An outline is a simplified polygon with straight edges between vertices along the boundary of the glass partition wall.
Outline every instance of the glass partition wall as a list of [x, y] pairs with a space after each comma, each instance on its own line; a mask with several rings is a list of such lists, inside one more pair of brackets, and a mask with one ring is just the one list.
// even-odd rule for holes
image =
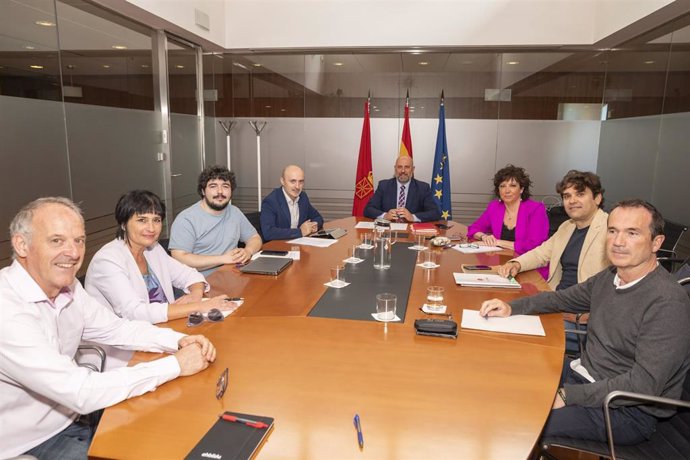
[[[596, 170], [604, 180], [608, 203], [631, 195], [650, 199], [675, 220], [690, 223], [687, 207], [674, 198], [687, 182], [682, 176], [690, 162], [685, 137], [690, 109], [690, 37], [688, 16], [609, 51], [584, 48], [435, 50], [422, 52], [384, 50], [229, 53], [202, 53], [197, 46], [142, 26], [79, 0], [17, 0], [0, 5], [0, 129], [3, 141], [0, 157], [7, 179], [0, 182], [4, 199], [0, 211], [0, 225], [5, 228], [20, 205], [40, 195], [67, 195], [82, 203], [87, 219], [90, 253], [114, 236], [113, 208], [119, 195], [132, 188], [148, 188], [166, 199], [172, 216], [196, 200], [195, 179], [203, 165], [230, 161], [239, 183], [232, 202], [245, 211], [257, 210], [257, 134], [248, 122], [267, 123], [261, 134], [261, 195], [278, 186], [282, 167], [294, 162], [306, 169], [307, 193], [327, 219], [350, 215], [365, 100], [371, 95], [371, 136], [375, 182], [390, 176], [399, 148], [405, 102], [408, 91], [416, 177], [430, 181], [441, 92], [444, 98], [452, 187], [453, 218], [470, 223], [492, 197], [490, 180], [495, 170], [510, 162], [525, 167], [532, 176], [536, 198], [554, 194], [554, 183], [570, 168]], [[8, 263], [10, 252], [7, 235], [0, 237], [0, 266]]]

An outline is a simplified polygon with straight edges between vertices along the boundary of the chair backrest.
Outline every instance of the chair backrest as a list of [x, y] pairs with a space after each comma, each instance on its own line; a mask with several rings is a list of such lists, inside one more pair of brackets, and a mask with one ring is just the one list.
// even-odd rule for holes
[[570, 218], [565, 211], [563, 205], [554, 206], [547, 210], [547, 214], [549, 222], [549, 237], [551, 237], [558, 229], [560, 225], [564, 222]]
[[259, 235], [262, 239], [263, 241], [263, 236], [262, 234], [260, 220], [260, 212], [253, 212], [251, 213], [246, 213], [245, 215], [249, 221], [254, 227], [257, 231]]
[[669, 220], [665, 220], [664, 231], [665, 239], [661, 246], [661, 250], [675, 254], [675, 251], [678, 244], [684, 233], [688, 230], [687, 226]]
[[673, 275], [680, 285], [685, 289], [690, 297], [690, 263], [687, 258], [682, 266], [675, 272], [674, 271]]

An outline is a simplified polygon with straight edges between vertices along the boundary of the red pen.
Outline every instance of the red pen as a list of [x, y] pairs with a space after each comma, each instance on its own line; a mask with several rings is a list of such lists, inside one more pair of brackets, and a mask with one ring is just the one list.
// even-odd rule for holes
[[234, 416], [229, 414], [223, 414], [219, 416], [223, 420], [231, 422], [242, 423], [248, 426], [261, 429], [268, 428], [269, 425], [263, 422], [243, 418]]

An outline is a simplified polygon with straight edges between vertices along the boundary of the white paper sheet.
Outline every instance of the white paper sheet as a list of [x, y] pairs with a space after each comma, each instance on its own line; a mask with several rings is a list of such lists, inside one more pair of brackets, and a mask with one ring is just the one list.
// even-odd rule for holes
[[532, 315], [516, 315], [504, 318], [498, 317], [489, 317], [488, 319], [480, 316], [477, 310], [464, 309], [462, 316], [461, 327], [467, 329], [473, 329], [486, 331], [539, 336], [545, 336], [545, 332], [539, 317]]
[[407, 231], [408, 225], [407, 223], [391, 223], [391, 228], [390, 226], [391, 231]]
[[286, 242], [290, 244], [295, 244], [309, 246], [319, 247], [326, 248], [338, 242], [334, 239], [328, 239], [308, 237], [301, 237]]
[[357, 229], [369, 229], [373, 230], [374, 228], [374, 222], [362, 221], [356, 224], [354, 228]]
[[474, 254], [481, 253], [494, 252], [503, 251], [504, 249], [500, 247], [496, 246], [479, 246], [478, 248], [472, 247], [460, 247], [460, 245], [453, 245], [452, 248], [462, 253], [467, 254]]

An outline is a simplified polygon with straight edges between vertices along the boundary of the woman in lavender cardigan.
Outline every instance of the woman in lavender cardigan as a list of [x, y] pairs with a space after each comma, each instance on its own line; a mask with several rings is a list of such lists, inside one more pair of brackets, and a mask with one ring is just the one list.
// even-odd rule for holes
[[[491, 246], [500, 246], [504, 248], [514, 250], [518, 256], [538, 246], [548, 238], [548, 219], [544, 205], [539, 202], [529, 199], [532, 182], [523, 168], [511, 165], [507, 165], [496, 173], [493, 179], [495, 196], [499, 199], [490, 202], [486, 209], [478, 219], [468, 227], [468, 238], [478, 240], [479, 244]], [[548, 276], [548, 266], [537, 269], [546, 280]]]

